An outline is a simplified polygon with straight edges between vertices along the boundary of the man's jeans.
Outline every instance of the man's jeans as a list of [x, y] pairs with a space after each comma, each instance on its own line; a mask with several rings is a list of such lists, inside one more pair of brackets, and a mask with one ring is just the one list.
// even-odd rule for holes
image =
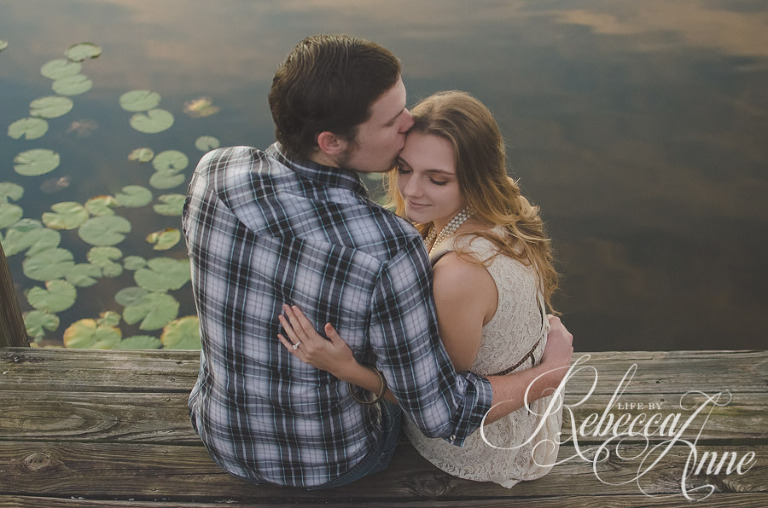
[[403, 416], [399, 406], [387, 401], [382, 401], [381, 405], [382, 413], [382, 427], [384, 431], [379, 440], [361, 462], [341, 476], [325, 484], [308, 488], [308, 490], [326, 489], [337, 487], [351, 483], [364, 477], [384, 470], [389, 465], [399, 439]]

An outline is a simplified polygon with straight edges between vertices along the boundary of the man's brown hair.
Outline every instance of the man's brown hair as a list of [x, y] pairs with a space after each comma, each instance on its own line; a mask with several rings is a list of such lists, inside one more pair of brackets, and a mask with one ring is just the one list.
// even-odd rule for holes
[[401, 72], [400, 62], [390, 51], [375, 43], [348, 35], [339, 34], [335, 35], [318, 35], [307, 37], [294, 48], [275, 73], [269, 95], [269, 103], [276, 129], [276, 138], [283, 146], [289, 156], [308, 159], [317, 148], [317, 135], [327, 130], [348, 140], [354, 140], [357, 126], [366, 121], [370, 115], [370, 106], [397, 82]]

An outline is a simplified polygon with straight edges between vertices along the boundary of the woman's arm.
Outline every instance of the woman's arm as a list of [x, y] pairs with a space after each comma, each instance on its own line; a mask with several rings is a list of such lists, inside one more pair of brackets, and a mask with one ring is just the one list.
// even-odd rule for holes
[[[326, 339], [317, 333], [313, 326], [297, 306], [290, 307], [284, 304], [283, 308], [287, 318], [280, 315], [279, 320], [290, 340], [281, 334], [277, 336], [288, 352], [302, 361], [311, 365], [316, 368], [327, 371], [339, 379], [350, 383], [376, 394], [381, 392], [382, 385], [380, 376], [371, 368], [359, 364], [354, 357], [351, 350], [344, 340], [339, 336], [333, 326], [329, 323], [325, 325]], [[392, 402], [396, 402], [390, 391], [386, 390], [384, 397]], [[298, 343], [299, 347], [293, 347]]]
[[[479, 350], [483, 326], [493, 318], [498, 306], [498, 290], [492, 277], [484, 266], [467, 262], [452, 252], [439, 259], [434, 268], [434, 294], [441, 339], [457, 371], [470, 371]], [[485, 424], [489, 424], [535, 400], [551, 394], [558, 387], [570, 364], [572, 352], [572, 336], [556, 317], [550, 316], [550, 329], [541, 362], [533, 367], [502, 376], [488, 377], [493, 389], [493, 407], [486, 417]]]
[[457, 372], [470, 371], [475, 360], [480, 346], [483, 326], [495, 315], [498, 299], [498, 293], [495, 281], [483, 265], [464, 260], [453, 251], [441, 257], [434, 266], [434, 297], [441, 340]]

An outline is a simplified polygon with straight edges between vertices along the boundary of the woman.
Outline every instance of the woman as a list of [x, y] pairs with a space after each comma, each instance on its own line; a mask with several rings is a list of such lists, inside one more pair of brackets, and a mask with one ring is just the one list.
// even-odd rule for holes
[[[395, 170], [390, 174], [388, 190], [398, 214], [411, 220], [422, 234], [434, 269], [434, 293], [440, 335], [457, 371], [471, 371], [484, 376], [506, 374], [532, 366], [541, 359], [549, 327], [546, 308], [558, 283], [549, 242], [537, 209], [522, 196], [516, 182], [507, 175], [503, 138], [491, 113], [482, 103], [464, 92], [453, 91], [434, 94], [412, 109], [414, 121]], [[474, 433], [461, 448], [442, 440], [426, 438], [411, 422], [406, 423], [406, 434], [421, 455], [438, 467], [455, 476], [480, 481], [492, 481], [506, 487], [545, 475], [556, 460], [563, 407], [548, 412], [552, 395], [537, 400]], [[286, 317], [279, 318], [290, 340], [281, 334], [280, 340], [292, 355], [375, 393], [384, 386], [376, 372], [356, 364], [351, 351], [330, 325], [326, 325], [327, 342], [312, 329], [310, 323], [297, 309], [286, 307]], [[350, 376], [350, 365], [355, 365], [355, 374]], [[301, 342], [300, 350], [292, 345]]]

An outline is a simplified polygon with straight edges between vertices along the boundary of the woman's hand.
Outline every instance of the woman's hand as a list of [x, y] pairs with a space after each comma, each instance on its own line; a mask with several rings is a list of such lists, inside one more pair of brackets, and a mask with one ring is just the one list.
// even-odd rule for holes
[[345, 379], [344, 371], [357, 364], [350, 348], [336, 332], [333, 326], [329, 323], [324, 326], [327, 339], [319, 335], [305, 315], [295, 306], [282, 305], [286, 316], [280, 315], [279, 320], [288, 337], [278, 333], [278, 337], [289, 353], [301, 360], [319, 369], [327, 371], [340, 379]]

